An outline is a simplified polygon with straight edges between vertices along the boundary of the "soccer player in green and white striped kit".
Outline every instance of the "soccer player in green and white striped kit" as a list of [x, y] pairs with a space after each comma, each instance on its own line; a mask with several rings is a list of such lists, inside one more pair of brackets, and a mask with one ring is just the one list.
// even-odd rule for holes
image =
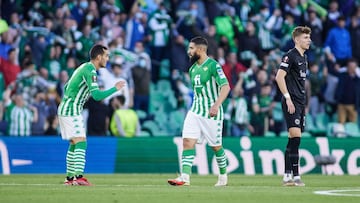
[[230, 90], [230, 87], [220, 64], [213, 59], [209, 58], [207, 54], [207, 49], [208, 45], [207, 40], [202, 37], [195, 37], [190, 41], [188, 49], [188, 54], [193, 65], [189, 68], [189, 73], [194, 93], [193, 103], [185, 118], [182, 135], [183, 139], [183, 147], [181, 163], [181, 175], [174, 179], [169, 179], [168, 183], [175, 186], [190, 185], [190, 177], [192, 166], [195, 156], [195, 147], [196, 143], [200, 143], [204, 140], [206, 140], [208, 145], [212, 148], [215, 154], [220, 173], [218, 177], [218, 181], [214, 186], [226, 186], [228, 181], [226, 169], [227, 165], [227, 158], [222, 145], [222, 133], [224, 112], [223, 111], [222, 103], [227, 97]]
[[75, 70], [71, 77], [67, 82], [64, 88], [64, 95], [58, 108], [58, 116], [62, 139], [70, 141], [66, 159], [66, 168], [67, 176], [64, 185], [78, 185], [87, 186], [91, 185], [83, 175], [85, 166], [85, 157], [87, 145], [86, 138], [86, 132], [82, 115], [81, 116], [84, 104], [91, 95], [96, 101], [101, 100], [109, 96], [122, 88], [125, 85], [123, 81], [118, 82], [111, 88], [104, 91], [100, 91], [97, 81], [97, 75], [96, 71], [106, 66], [107, 62], [109, 59], [109, 52], [108, 48], [99, 44], [95, 44], [90, 51], [90, 61], [82, 64]]

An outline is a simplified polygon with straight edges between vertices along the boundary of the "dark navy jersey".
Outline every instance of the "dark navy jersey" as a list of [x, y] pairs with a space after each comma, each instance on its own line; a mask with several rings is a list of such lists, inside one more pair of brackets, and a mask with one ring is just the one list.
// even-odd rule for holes
[[289, 50], [283, 57], [279, 68], [287, 72], [286, 76], [285, 77], [285, 81], [290, 95], [293, 101], [299, 104], [305, 105], [306, 103], [305, 80], [306, 80], [308, 64], [306, 55], [302, 56], [301, 55], [296, 48], [292, 48], [294, 49]]

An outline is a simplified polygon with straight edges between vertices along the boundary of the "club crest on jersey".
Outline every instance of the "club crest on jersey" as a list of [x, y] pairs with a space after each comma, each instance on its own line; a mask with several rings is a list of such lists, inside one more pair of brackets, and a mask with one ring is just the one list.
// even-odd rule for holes
[[286, 63], [289, 61], [289, 57], [287, 56], [285, 56], [282, 61]]
[[288, 68], [287, 67], [289, 66], [288, 62], [289, 60], [288, 56], [286, 56], [282, 59], [282, 63], [281, 61], [280, 66]]
[[220, 68], [221, 69], [217, 69], [217, 72], [220, 78], [226, 78], [226, 77], [222, 69]]
[[209, 68], [205, 66], [203, 69], [205, 71], [209, 70], [207, 69]]
[[95, 82], [97, 82], [97, 76], [93, 75], [92, 77], [92, 81]]

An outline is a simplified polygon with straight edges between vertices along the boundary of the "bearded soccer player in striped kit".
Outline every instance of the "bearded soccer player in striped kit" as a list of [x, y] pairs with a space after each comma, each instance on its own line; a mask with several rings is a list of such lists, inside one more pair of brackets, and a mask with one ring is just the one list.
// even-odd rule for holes
[[227, 158], [222, 145], [222, 133], [224, 112], [223, 111], [222, 103], [227, 97], [230, 90], [230, 87], [221, 67], [219, 63], [208, 57], [207, 52], [208, 45], [207, 40], [201, 37], [195, 37], [190, 42], [188, 49], [188, 54], [193, 65], [189, 68], [189, 73], [194, 93], [193, 104], [186, 117], [184, 123], [182, 136], [183, 138], [183, 147], [181, 163], [181, 175], [177, 178], [168, 180], [168, 183], [175, 186], [190, 185], [190, 177], [192, 166], [195, 156], [195, 147], [196, 143], [200, 143], [204, 140], [206, 140], [208, 144], [213, 150], [215, 154], [220, 173], [218, 177], [218, 181], [215, 186], [227, 186], [227, 175], [226, 171], [227, 163]]
[[64, 185], [80, 185], [87, 186], [91, 185], [83, 175], [85, 166], [85, 157], [87, 145], [86, 138], [86, 132], [82, 115], [81, 116], [84, 104], [91, 95], [97, 101], [104, 99], [122, 88], [125, 85], [123, 81], [118, 82], [111, 88], [104, 91], [100, 91], [97, 81], [97, 75], [96, 71], [106, 66], [106, 64], [109, 59], [109, 53], [108, 48], [99, 44], [95, 44], [90, 51], [90, 62], [83, 63], [75, 70], [71, 77], [67, 82], [64, 88], [64, 95], [58, 109], [59, 124], [62, 138], [70, 141], [66, 159], [66, 168], [67, 176]]

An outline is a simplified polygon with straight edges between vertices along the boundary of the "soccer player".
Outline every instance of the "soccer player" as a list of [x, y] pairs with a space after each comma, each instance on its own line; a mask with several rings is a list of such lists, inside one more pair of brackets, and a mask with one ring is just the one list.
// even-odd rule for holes
[[283, 57], [276, 75], [276, 81], [280, 90], [283, 95], [282, 102], [282, 107], [288, 130], [288, 143], [285, 152], [285, 172], [283, 178], [283, 186], [305, 186], [300, 177], [299, 170], [299, 149], [301, 134], [304, 129], [306, 99], [305, 84], [308, 66], [307, 58], [304, 52], [309, 49], [311, 42], [310, 33], [311, 35], [311, 29], [307, 27], [299, 26], [292, 31], [292, 37], [295, 44], [295, 47], [287, 52]]
[[193, 103], [191, 108], [188, 112], [184, 122], [182, 135], [183, 139], [183, 147], [181, 163], [181, 175], [175, 179], [169, 179], [168, 183], [175, 186], [190, 185], [190, 177], [193, 161], [195, 157], [195, 144], [206, 140], [208, 144], [213, 150], [215, 154], [220, 173], [218, 177], [218, 181], [215, 186], [227, 186], [227, 175], [226, 171], [227, 163], [227, 158], [222, 145], [222, 133], [224, 112], [223, 111], [222, 103], [227, 97], [230, 90], [230, 87], [223, 71], [219, 63], [208, 57], [207, 52], [208, 45], [207, 40], [201, 37], [195, 37], [189, 42], [188, 53], [192, 66], [190, 67], [189, 72], [194, 93]]
[[122, 88], [124, 85], [124, 81], [117, 82], [114, 87], [104, 91], [100, 91], [97, 81], [97, 75], [96, 71], [100, 68], [105, 67], [107, 62], [109, 59], [109, 53], [108, 48], [99, 44], [95, 44], [90, 51], [90, 61], [82, 64], [76, 69], [67, 83], [64, 88], [64, 95], [58, 108], [58, 116], [62, 139], [70, 141], [66, 159], [66, 168], [67, 176], [64, 185], [80, 185], [87, 186], [91, 185], [83, 175], [85, 166], [85, 157], [87, 145], [86, 138], [86, 132], [82, 115], [81, 114], [85, 102], [91, 95], [96, 101], [101, 100], [109, 96]]

